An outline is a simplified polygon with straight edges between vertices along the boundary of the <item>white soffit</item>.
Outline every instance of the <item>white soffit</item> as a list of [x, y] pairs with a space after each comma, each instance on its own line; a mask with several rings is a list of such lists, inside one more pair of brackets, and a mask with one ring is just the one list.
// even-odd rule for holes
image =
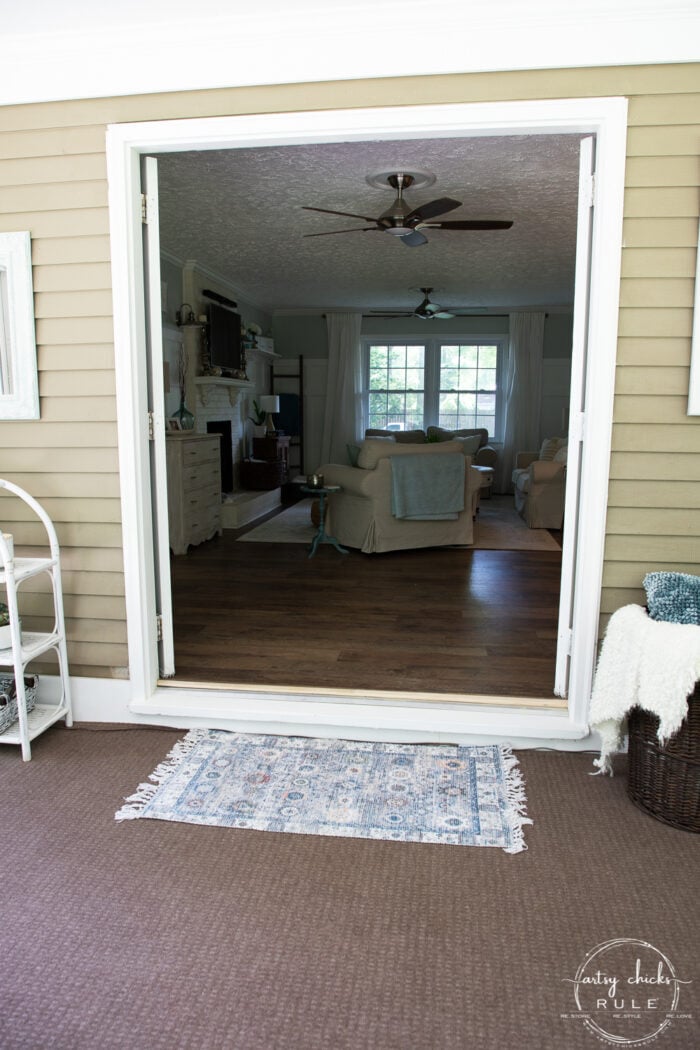
[[0, 68], [0, 105], [233, 86], [488, 71], [697, 61], [700, 35], [700, 8], [697, 3], [648, 0], [534, 0], [526, 5], [520, 0], [436, 0], [428, 6], [421, 0], [300, 0], [261, 0], [247, 5], [240, 0], [203, 0], [193, 9], [191, 0], [119, 0], [28, 0], [23, 5], [6, 2], [2, 2], [2, 64]]

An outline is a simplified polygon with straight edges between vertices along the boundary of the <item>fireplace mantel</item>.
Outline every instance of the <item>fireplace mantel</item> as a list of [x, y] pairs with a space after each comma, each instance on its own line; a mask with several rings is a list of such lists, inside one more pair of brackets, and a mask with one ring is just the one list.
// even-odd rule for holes
[[243, 391], [254, 389], [255, 385], [252, 381], [212, 376], [195, 376], [194, 381], [200, 403], [204, 406], [208, 405], [214, 388], [227, 388], [231, 407], [235, 406]]

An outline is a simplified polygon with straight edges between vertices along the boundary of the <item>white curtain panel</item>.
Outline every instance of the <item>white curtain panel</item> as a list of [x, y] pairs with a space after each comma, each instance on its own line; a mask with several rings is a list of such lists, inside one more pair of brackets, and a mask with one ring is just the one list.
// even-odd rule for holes
[[540, 418], [542, 395], [542, 369], [544, 324], [545, 314], [537, 313], [511, 313], [509, 317], [509, 329], [510, 333], [506, 364], [504, 371], [504, 390], [505, 398], [503, 450], [500, 459], [500, 475], [497, 491], [506, 493], [512, 491], [511, 477], [517, 452], [539, 449], [540, 443]]
[[361, 313], [328, 313], [327, 318], [328, 348], [329, 354], [325, 411], [321, 447], [321, 463], [334, 462], [344, 464], [348, 462], [347, 445], [355, 443], [364, 435], [363, 410], [361, 344]]

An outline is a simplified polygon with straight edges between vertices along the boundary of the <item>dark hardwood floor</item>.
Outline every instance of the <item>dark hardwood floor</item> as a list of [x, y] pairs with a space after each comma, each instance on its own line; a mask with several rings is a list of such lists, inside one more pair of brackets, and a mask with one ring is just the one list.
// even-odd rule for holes
[[176, 676], [170, 683], [197, 682], [430, 694], [437, 698], [464, 693], [546, 698], [559, 705], [553, 689], [561, 552], [492, 551], [442, 548], [374, 555], [351, 551], [345, 556], [324, 545], [311, 560], [304, 544], [236, 543], [239, 532], [227, 530], [224, 535], [172, 559]]

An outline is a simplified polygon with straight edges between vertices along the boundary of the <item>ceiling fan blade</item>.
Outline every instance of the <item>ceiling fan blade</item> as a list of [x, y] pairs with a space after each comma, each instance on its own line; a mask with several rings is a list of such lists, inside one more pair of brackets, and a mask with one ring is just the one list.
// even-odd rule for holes
[[419, 224], [419, 228], [445, 229], [462, 230], [491, 230], [508, 229], [513, 226], [513, 221], [487, 220], [451, 220], [443, 222]]
[[376, 223], [378, 221], [375, 218], [348, 212], [332, 210], [309, 206], [301, 206], [303, 210], [310, 210], [327, 214], [345, 216], [360, 219], [366, 222]]
[[400, 241], [405, 245], [409, 247], [415, 247], [427, 243], [427, 239], [423, 234], [418, 231], [414, 231], [410, 233], [400, 237]]
[[430, 319], [451, 319], [456, 315], [446, 310], [439, 309], [437, 312], [433, 313]]
[[306, 238], [311, 237], [318, 237], [336, 234], [339, 234], [351, 232], [374, 232], [378, 231], [383, 232], [380, 227], [372, 226], [371, 227], [353, 228], [348, 228], [337, 230], [308, 234], [302, 236]]
[[448, 212], [461, 206], [461, 202], [455, 200], [450, 198], [440, 198], [427, 203], [413, 210], [406, 216], [405, 223], [408, 225], [415, 225], [420, 222]]

